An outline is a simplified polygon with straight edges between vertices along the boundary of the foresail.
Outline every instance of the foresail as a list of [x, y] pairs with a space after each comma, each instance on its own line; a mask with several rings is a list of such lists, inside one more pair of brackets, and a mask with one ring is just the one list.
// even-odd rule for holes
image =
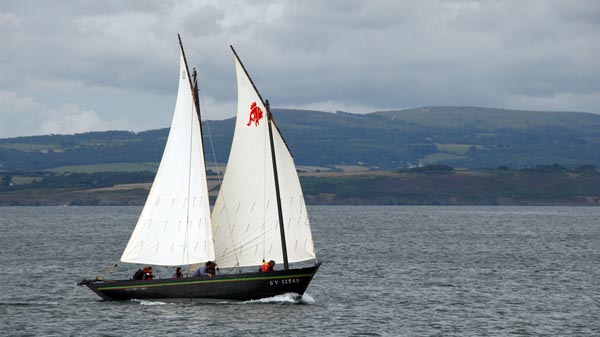
[[180, 61], [179, 84], [177, 99], [171, 127], [161, 162], [145, 205], [133, 233], [121, 258], [123, 262], [171, 266], [192, 264], [214, 259], [214, 253], [204, 158], [202, 147], [202, 137], [189, 79], [189, 75], [182, 51]]
[[[283, 262], [273, 169], [268, 130], [268, 118], [266, 109], [238, 60], [235, 59], [238, 87], [238, 107], [234, 137], [226, 171], [212, 216], [216, 261], [220, 267], [249, 266], [262, 264], [263, 259]], [[281, 160], [283, 164], [279, 170], [282, 200], [285, 204], [283, 210], [285, 226], [287, 240], [289, 262], [297, 262], [314, 258], [314, 249], [302, 193], [292, 158], [278, 132], [274, 129], [275, 146], [277, 161]]]
[[290, 153], [281, 135], [277, 129], [273, 127], [273, 137], [275, 149], [281, 199], [281, 204], [283, 215], [284, 228], [289, 263], [303, 261], [311, 259], [315, 259], [315, 253], [310, 224], [303, 194], [293, 158]]

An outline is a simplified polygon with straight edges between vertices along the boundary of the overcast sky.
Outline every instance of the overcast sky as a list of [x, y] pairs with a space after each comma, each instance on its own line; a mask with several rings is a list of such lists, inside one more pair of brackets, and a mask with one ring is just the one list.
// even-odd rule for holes
[[178, 50], [177, 33], [181, 33], [189, 64], [198, 67], [204, 111], [210, 120], [234, 116], [236, 101], [235, 70], [229, 44], [234, 45], [262, 94], [275, 107], [288, 107], [360, 113], [432, 105], [463, 105], [520, 109], [600, 112], [600, 1], [553, 0], [453, 1], [362, 1], [342, 0], [312, 1], [193, 1], [157, 0], [50, 1], [2, 0], [0, 4], [0, 137], [113, 129], [138, 131], [169, 126], [174, 105], [178, 78]]

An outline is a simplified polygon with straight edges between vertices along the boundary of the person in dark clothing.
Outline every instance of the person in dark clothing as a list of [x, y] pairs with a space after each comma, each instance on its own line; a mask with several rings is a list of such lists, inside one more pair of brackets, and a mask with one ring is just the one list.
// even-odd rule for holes
[[134, 274], [132, 278], [134, 280], [143, 280], [144, 278], [144, 271], [142, 269], [138, 269]]
[[183, 271], [182, 267], [177, 267], [175, 274], [174, 273], [173, 278], [182, 278], [183, 276]]
[[216, 273], [216, 265], [213, 261], [208, 261], [203, 265], [192, 275], [193, 277], [200, 276], [204, 276], [213, 277]]
[[214, 262], [210, 261], [208, 261], [206, 265], [206, 273], [209, 277], [213, 277], [216, 273], [216, 265]]

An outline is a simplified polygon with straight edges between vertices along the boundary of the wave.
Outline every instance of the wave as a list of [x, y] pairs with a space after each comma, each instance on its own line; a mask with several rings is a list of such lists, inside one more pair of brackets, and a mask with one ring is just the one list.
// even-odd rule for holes
[[133, 302], [137, 302], [141, 305], [147, 306], [166, 305], [170, 303], [160, 301], [148, 300], [142, 300], [132, 299], [131, 301]]
[[277, 295], [272, 297], [246, 301], [239, 302], [241, 301], [214, 299], [205, 299], [201, 298], [193, 299], [173, 299], [151, 300], [132, 299], [131, 302], [138, 303], [139, 305], [150, 306], [173, 304], [233, 304], [237, 303], [246, 304], [268, 303], [273, 304], [311, 304], [315, 303], [314, 298], [307, 294], [301, 295], [294, 293], [284, 293], [286, 294]]
[[290, 304], [311, 304], [315, 302], [315, 301], [310, 295], [306, 294], [302, 295], [295, 293], [284, 293], [286, 294], [277, 295], [272, 297], [253, 300], [242, 302], [245, 303], [269, 303]]
[[301, 299], [304, 304], [314, 304], [316, 302], [313, 297], [306, 293], [302, 296], [302, 298]]
[[7, 302], [0, 302], [0, 306], [56, 306], [61, 305], [57, 302], [51, 301], [9, 301]]

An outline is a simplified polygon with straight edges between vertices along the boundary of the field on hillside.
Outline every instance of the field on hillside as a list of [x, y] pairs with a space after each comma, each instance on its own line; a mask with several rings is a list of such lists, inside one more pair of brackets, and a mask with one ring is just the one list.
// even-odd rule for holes
[[55, 173], [74, 172], [79, 173], [83, 173], [106, 172], [110, 171], [117, 172], [133, 172], [146, 171], [155, 172], [158, 168], [158, 162], [146, 163], [124, 163], [108, 163], [96, 164], [82, 165], [60, 166], [45, 170], [47, 171]]

